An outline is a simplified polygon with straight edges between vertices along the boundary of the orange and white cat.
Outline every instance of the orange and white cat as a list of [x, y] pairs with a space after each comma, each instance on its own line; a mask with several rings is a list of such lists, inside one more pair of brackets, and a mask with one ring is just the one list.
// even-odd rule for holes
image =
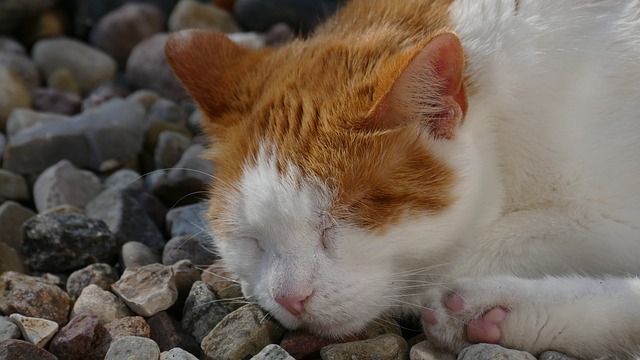
[[240, 276], [244, 294], [264, 307], [288, 328], [307, 328], [316, 333], [337, 336], [357, 331], [381, 314], [421, 312], [427, 336], [455, 352], [472, 342], [491, 342], [536, 353], [551, 349], [586, 358], [610, 355], [621, 357], [640, 352], [640, 278], [640, 202], [640, 0], [419, 0], [387, 1], [354, 0], [306, 40], [297, 40], [280, 49], [253, 51], [237, 46], [222, 35], [200, 31], [175, 33], [166, 46], [168, 60], [205, 115], [204, 127], [212, 139], [211, 159], [218, 165], [208, 215], [216, 246], [229, 268]]

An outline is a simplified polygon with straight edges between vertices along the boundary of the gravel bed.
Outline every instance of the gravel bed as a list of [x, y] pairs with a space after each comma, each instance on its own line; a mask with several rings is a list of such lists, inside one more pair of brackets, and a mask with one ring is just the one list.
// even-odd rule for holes
[[[343, 0], [222, 1], [168, 0], [147, 1], [23, 0], [0, 2], [0, 167], [0, 359], [290, 359], [455, 359], [430, 347], [414, 321], [385, 318], [350, 338], [338, 340], [320, 338], [304, 331], [287, 331], [256, 305], [246, 302], [233, 275], [225, 271], [213, 250], [202, 216], [207, 209], [206, 191], [214, 166], [201, 158], [208, 141], [199, 131], [199, 113], [169, 69], [162, 50], [169, 32], [194, 27], [226, 32], [235, 41], [249, 47], [282, 46], [297, 32], [305, 33]], [[536, 359], [532, 355], [491, 345], [476, 345], [464, 350], [459, 359]], [[569, 360], [563, 354], [545, 353], [539, 359]]]

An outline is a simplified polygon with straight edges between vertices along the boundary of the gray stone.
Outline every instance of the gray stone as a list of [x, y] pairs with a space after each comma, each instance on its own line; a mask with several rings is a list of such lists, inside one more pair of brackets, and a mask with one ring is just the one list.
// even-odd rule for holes
[[260, 352], [263, 348], [272, 343], [277, 343], [282, 337], [284, 329], [255, 304], [248, 304], [228, 315], [202, 340], [201, 347], [205, 355], [218, 360], [234, 360], [254, 356]]
[[205, 240], [198, 236], [185, 235], [172, 238], [172, 239], [167, 242], [164, 248], [162, 256], [162, 263], [166, 265], [171, 265], [181, 260], [188, 260], [193, 264], [199, 267], [206, 267], [213, 263], [218, 257], [214, 251], [212, 242]]
[[218, 301], [217, 297], [209, 288], [206, 284], [200, 281], [196, 281], [192, 286], [184, 306], [182, 322], [182, 326], [193, 335], [196, 340], [200, 343], [230, 312], [228, 308]]
[[160, 360], [198, 360], [198, 358], [190, 353], [180, 348], [175, 347], [177, 348], [172, 348], [171, 350], [161, 353], [160, 358]]
[[192, 336], [185, 331], [180, 324], [180, 322], [165, 312], [161, 312], [147, 319], [150, 330], [150, 338], [156, 342], [162, 351], [168, 351], [175, 348], [181, 348], [193, 354], [200, 354], [200, 349], [199, 345]]
[[21, 332], [17, 325], [15, 324], [6, 317], [0, 315], [0, 341], [12, 339], [17, 339], [21, 337]]
[[165, 131], [160, 134], [158, 140], [154, 153], [154, 163], [155, 169], [164, 169], [169, 168], [176, 164], [180, 159], [184, 151], [190, 146], [191, 142], [189, 138], [181, 134], [170, 131]]
[[8, 272], [9, 271], [13, 271], [25, 274], [29, 273], [20, 253], [14, 248], [9, 246], [2, 242], [0, 242], [0, 273]]
[[182, 260], [172, 265], [175, 275], [176, 288], [178, 291], [179, 299], [186, 300], [191, 291], [192, 287], [195, 282], [200, 280], [200, 271], [188, 260]]
[[124, 191], [116, 189], [107, 189], [101, 193], [86, 206], [86, 210], [87, 216], [104, 221], [115, 236], [120, 246], [129, 241], [137, 241], [145, 244], [159, 255], [165, 244], [165, 238], [137, 200], [130, 196]]
[[208, 204], [205, 202], [195, 204], [177, 207], [176, 207], [168, 211], [166, 216], [167, 226], [167, 231], [171, 234], [172, 238], [184, 236], [195, 236], [206, 239], [211, 238], [209, 234], [204, 231], [208, 228], [205, 218]]
[[105, 189], [111, 189], [124, 190], [129, 188], [133, 188], [140, 189], [144, 188], [144, 183], [143, 178], [137, 171], [129, 169], [122, 169], [115, 172], [105, 179], [103, 183]]
[[250, 359], [252, 360], [296, 360], [277, 344], [272, 344], [267, 346], [261, 351], [257, 354]]
[[146, 245], [140, 242], [134, 241], [129, 241], [122, 246], [120, 255], [121, 265], [126, 269], [148, 265], [161, 262], [158, 255]]
[[358, 359], [403, 360], [407, 358], [409, 349], [407, 343], [402, 337], [395, 334], [385, 334], [377, 337], [373, 339], [337, 344], [328, 345], [322, 349], [320, 353], [323, 360], [339, 360], [355, 358]]
[[6, 128], [7, 136], [10, 138], [20, 131], [35, 126], [39, 126], [44, 123], [64, 120], [69, 118], [68, 116], [54, 113], [41, 112], [25, 108], [19, 108], [12, 111], [7, 121]]
[[410, 348], [410, 360], [456, 360], [456, 356], [452, 354], [443, 352], [437, 349], [428, 341], [422, 341]]
[[164, 45], [168, 37], [167, 33], [159, 33], [148, 38], [140, 42], [132, 51], [129, 57], [126, 68], [126, 79], [133, 85], [139, 88], [145, 88], [156, 92], [163, 97], [176, 101], [180, 101], [188, 97], [186, 92], [174, 74], [169, 65], [164, 54]]
[[173, 32], [188, 29], [209, 29], [207, 30], [229, 33], [236, 32], [240, 30], [230, 13], [215, 6], [210, 4], [205, 4], [192, 0], [181, 0], [177, 4], [168, 20], [169, 31]]
[[0, 241], [15, 249], [20, 249], [23, 241], [23, 235], [22, 237], [21, 227], [24, 222], [30, 218], [36, 215], [36, 213], [30, 209], [12, 201], [5, 201], [0, 207]]
[[46, 169], [37, 179], [34, 184], [34, 200], [37, 211], [41, 212], [59, 205], [67, 204], [83, 208], [101, 192], [102, 186], [99, 178], [89, 171], [81, 170], [75, 167], [72, 163], [67, 160], [61, 160], [61, 161]]
[[72, 213], [65, 214], [39, 215], [26, 221], [23, 226], [23, 242], [21, 249], [25, 261], [33, 270], [55, 272], [73, 271], [96, 262], [110, 262], [114, 257], [116, 249], [116, 240], [103, 221]]
[[160, 350], [157, 344], [153, 340], [143, 337], [127, 336], [123, 336], [112, 342], [106, 355], [104, 360], [124, 360], [128, 359], [133, 360], [158, 360], [160, 357]]
[[0, 64], [0, 88], [3, 89], [3, 94], [0, 98], [0, 130], [4, 130], [8, 117], [13, 110], [17, 108], [31, 108], [31, 96], [29, 90], [21, 79], [10, 69], [7, 66]]
[[63, 159], [67, 159], [79, 167], [100, 171], [106, 162], [125, 163], [138, 154], [142, 148], [144, 128], [144, 108], [139, 104], [120, 99], [113, 99], [100, 106], [73, 117], [62, 123], [47, 123], [32, 129], [21, 131], [10, 138], [4, 157], [4, 167], [8, 170], [23, 174], [36, 174]]
[[113, 291], [135, 312], [140, 315], [148, 317], [165, 310], [172, 306], [178, 298], [178, 294], [175, 282], [175, 273], [173, 268], [159, 264], [153, 264], [131, 269], [126, 269], [121, 277], [112, 287]]
[[84, 288], [74, 304], [71, 314], [72, 319], [81, 315], [92, 315], [97, 316], [103, 325], [113, 322], [115, 320], [125, 318], [133, 315], [132, 311], [128, 308], [124, 302], [114, 294], [108, 291], [101, 289], [98, 285], [90, 284]]
[[58, 358], [47, 351], [36, 346], [26, 341], [11, 339], [10, 340], [0, 341], [0, 360], [58, 360]]
[[108, 80], [102, 83], [90, 91], [90, 92], [85, 98], [82, 103], [82, 109], [85, 111], [94, 108], [115, 98], [124, 99], [129, 95], [130, 91], [128, 87], [123, 83], [122, 79], [117, 78], [112, 80]]
[[564, 354], [559, 352], [553, 351], [545, 351], [539, 355], [538, 360], [577, 360], [579, 359]]
[[27, 52], [24, 46], [17, 41], [9, 37], [4, 36], [0, 36], [0, 52], [5, 53], [9, 53], [21, 55], [26, 55]]
[[28, 317], [15, 313], [9, 316], [9, 319], [15, 323], [20, 329], [24, 339], [39, 347], [44, 348], [57, 332], [60, 326], [54, 321], [38, 318]]
[[498, 345], [488, 344], [476, 344], [467, 347], [462, 350], [458, 356], [457, 360], [533, 360], [537, 359], [533, 355], [526, 352], [504, 348]]
[[116, 61], [107, 54], [95, 48], [89, 46], [77, 40], [66, 38], [53, 38], [38, 40], [34, 45], [32, 51], [32, 57], [45, 77], [49, 77], [54, 71], [60, 68], [64, 68], [68, 69], [75, 79], [77, 83], [79, 90], [83, 93], [87, 92], [100, 83], [115, 76], [117, 69]]
[[167, 122], [175, 124], [184, 124], [187, 119], [187, 114], [178, 104], [171, 100], [163, 98], [159, 98], [150, 106], [146, 117], [148, 122]]
[[112, 284], [118, 280], [118, 275], [115, 271], [109, 264], [99, 263], [95, 263], [75, 271], [68, 276], [66, 284], [66, 290], [70, 297], [74, 300], [78, 298], [84, 288], [90, 285], [96, 285], [105, 290], [110, 290]]
[[33, 88], [39, 86], [40, 82], [40, 78], [36, 64], [28, 57], [26, 55], [7, 52], [0, 52], [0, 63], [11, 69], [18, 77], [24, 81], [28, 88]]
[[135, 46], [141, 41], [165, 29], [165, 17], [159, 9], [155, 6], [148, 4], [131, 3], [119, 7], [102, 17], [92, 30], [90, 37], [90, 41], [93, 45], [111, 55], [115, 60], [120, 68], [124, 68], [130, 53]]
[[27, 182], [25, 178], [19, 175], [6, 170], [0, 169], [0, 196], [10, 199], [15, 200], [26, 200], [30, 199], [30, 195]]

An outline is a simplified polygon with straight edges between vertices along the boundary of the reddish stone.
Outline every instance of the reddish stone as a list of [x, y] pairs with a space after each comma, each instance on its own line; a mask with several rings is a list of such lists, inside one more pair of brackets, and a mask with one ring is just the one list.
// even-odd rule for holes
[[49, 352], [30, 343], [22, 340], [10, 339], [11, 340], [0, 341], [0, 360], [57, 360], [58, 358]]
[[307, 332], [299, 331], [288, 331], [284, 336], [280, 344], [281, 347], [297, 360], [309, 358], [319, 358], [319, 351], [324, 347], [328, 345], [347, 342], [363, 340], [366, 338], [361, 335], [355, 335], [348, 337], [339, 339], [331, 338], [324, 338]]
[[49, 347], [50, 352], [62, 359], [73, 360], [80, 360], [87, 359], [87, 354], [91, 352], [98, 344], [99, 340], [104, 337], [106, 330], [100, 323], [100, 319], [96, 315], [83, 314], [74, 318], [64, 327], [60, 331], [53, 339]]

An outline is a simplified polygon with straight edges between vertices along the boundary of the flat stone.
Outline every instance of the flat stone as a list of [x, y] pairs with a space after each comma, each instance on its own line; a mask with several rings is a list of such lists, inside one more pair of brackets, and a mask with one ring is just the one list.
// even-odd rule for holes
[[0, 315], [0, 341], [12, 339], [17, 339], [21, 337], [21, 332], [17, 325], [15, 324], [6, 317]]
[[406, 359], [410, 353], [406, 342], [402, 337], [395, 334], [387, 334], [371, 339], [346, 343], [329, 345], [322, 349], [320, 353], [323, 360], [339, 360], [355, 358], [362, 359], [399, 360]]
[[104, 360], [120, 360], [124, 359], [147, 360], [158, 360], [160, 356], [160, 350], [157, 344], [153, 340], [143, 337], [125, 336], [119, 338], [112, 342], [106, 355]]
[[31, 108], [31, 98], [30, 91], [19, 77], [5, 65], [0, 64], [0, 86], [3, 90], [3, 96], [0, 97], [0, 130], [5, 128], [8, 117], [13, 110], [17, 108]]
[[66, 283], [66, 290], [70, 297], [74, 300], [78, 298], [84, 288], [90, 285], [97, 285], [102, 289], [107, 291], [111, 289], [111, 285], [118, 280], [118, 275], [113, 268], [109, 264], [101, 263], [94, 263], [96, 264], [91, 264], [70, 274]]
[[70, 118], [68, 116], [60, 114], [36, 111], [31, 109], [23, 108], [19, 108], [12, 111], [7, 121], [6, 128], [6, 133], [9, 138], [23, 130], [35, 126], [39, 126], [45, 123], [50, 122], [63, 121]]
[[34, 200], [37, 210], [41, 212], [56, 206], [67, 204], [83, 208], [102, 191], [102, 186], [99, 178], [91, 172], [85, 170], [81, 170], [76, 167], [68, 160], [61, 160], [61, 161], [45, 170], [37, 179], [34, 184]]
[[56, 322], [40, 318], [28, 317], [16, 313], [9, 315], [9, 319], [15, 323], [20, 329], [24, 339], [39, 347], [44, 348], [57, 332], [60, 326]]
[[97, 316], [101, 324], [105, 325], [119, 319], [132, 316], [133, 312], [127, 307], [123, 301], [114, 294], [108, 291], [101, 289], [98, 285], [90, 284], [84, 288], [74, 304], [71, 314], [71, 319], [83, 315], [90, 315]]
[[504, 348], [498, 345], [488, 344], [476, 344], [464, 348], [457, 357], [458, 360], [533, 360], [537, 359], [533, 355], [526, 352]]
[[20, 249], [23, 239], [21, 227], [24, 222], [30, 218], [36, 215], [36, 213], [30, 209], [12, 201], [5, 201], [0, 207], [0, 241], [15, 249]]
[[113, 189], [107, 189], [94, 198], [86, 207], [87, 216], [104, 221], [115, 236], [120, 247], [126, 242], [135, 241], [143, 243], [159, 255], [161, 253], [166, 241], [163, 235], [138, 201], [123, 190]]
[[422, 341], [410, 348], [410, 360], [456, 360], [456, 356], [452, 354], [442, 352], [435, 348], [430, 342], [426, 341]]
[[73, 271], [94, 263], [100, 262], [109, 263], [115, 257], [116, 240], [103, 221], [72, 213], [48, 215], [39, 215], [31, 218], [23, 224], [23, 243], [21, 249], [25, 261], [33, 270], [53, 272]]
[[40, 318], [55, 321], [61, 326], [67, 323], [69, 311], [71, 307], [71, 301], [68, 295], [58, 287], [49, 283], [42, 279], [25, 275], [15, 272], [9, 271], [0, 275], [0, 312], [7, 314], [19, 313], [25, 316]]
[[135, 312], [143, 316], [151, 316], [172, 306], [177, 299], [178, 295], [175, 283], [175, 274], [173, 268], [159, 264], [152, 264], [132, 269], [126, 269], [121, 277], [112, 287], [113, 291]]
[[282, 348], [276, 344], [271, 344], [262, 349], [259, 353], [252, 357], [251, 360], [295, 360], [295, 358], [290, 355]]
[[171, 351], [172, 349], [179, 348], [186, 350], [190, 353], [197, 354], [200, 352], [199, 344], [195, 341], [193, 337], [184, 330], [179, 321], [172, 317], [166, 312], [160, 312], [149, 318], [147, 322], [150, 328], [150, 338], [157, 343], [161, 351]]
[[49, 346], [49, 351], [60, 359], [71, 360], [89, 360], [87, 356], [96, 346], [99, 339], [103, 337], [106, 331], [96, 315], [83, 314], [72, 319], [66, 326], [62, 328], [52, 340]]
[[130, 241], [121, 246], [120, 263], [125, 269], [139, 267], [157, 263], [160, 263], [160, 258], [153, 250], [143, 243], [135, 241]]
[[197, 342], [201, 343], [206, 336], [231, 312], [225, 305], [221, 303], [213, 292], [209, 289], [207, 285], [200, 281], [196, 281], [192, 286], [183, 309], [182, 326], [193, 335]]
[[230, 13], [211, 4], [205, 4], [192, 0], [181, 0], [177, 4], [168, 20], [168, 25], [169, 31], [173, 32], [188, 29], [209, 29], [207, 30], [229, 33], [236, 32], [240, 30], [239, 26], [235, 22]]
[[218, 360], [232, 360], [255, 356], [265, 347], [273, 343], [278, 343], [282, 337], [284, 329], [255, 304], [248, 304], [228, 315], [205, 337], [201, 343], [201, 347], [205, 355]]
[[163, 352], [160, 356], [160, 360], [198, 360], [198, 358], [192, 354], [180, 348], [176, 347], [177, 348], [172, 348], [171, 350]]
[[58, 360], [58, 358], [49, 352], [26, 341], [11, 339], [10, 340], [0, 341], [0, 360]]
[[100, 83], [115, 76], [117, 69], [116, 61], [107, 54], [82, 42], [73, 39], [60, 37], [40, 40], [35, 43], [32, 50], [32, 56], [42, 73], [47, 77], [56, 70], [60, 68], [65, 68], [69, 70], [77, 82], [79, 90], [83, 93], [87, 92]]

